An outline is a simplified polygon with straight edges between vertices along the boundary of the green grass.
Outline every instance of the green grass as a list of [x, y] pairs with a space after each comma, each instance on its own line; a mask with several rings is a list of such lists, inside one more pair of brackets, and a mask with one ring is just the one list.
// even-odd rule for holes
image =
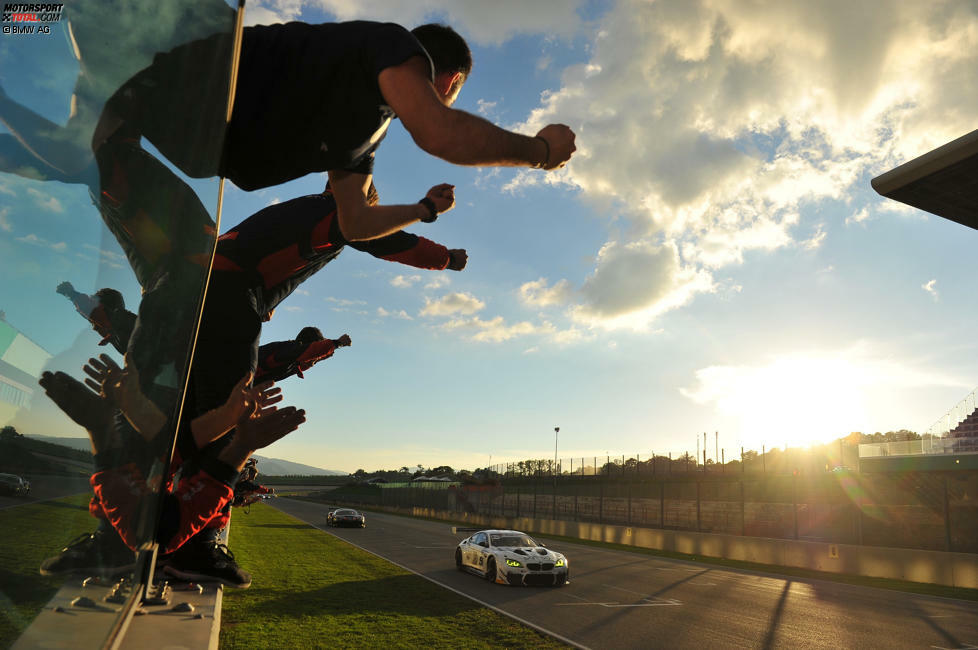
[[565, 646], [484, 607], [265, 505], [255, 504], [248, 515], [235, 514], [229, 543], [239, 564], [254, 575], [250, 590], [225, 590], [220, 643], [222, 648], [402, 648], [425, 647], [509, 648], [557, 648]]
[[58, 590], [63, 580], [58, 578], [47, 578], [39, 575], [38, 568], [43, 559], [55, 554], [78, 534], [95, 529], [95, 523], [87, 509], [89, 495], [78, 495], [72, 497], [0, 510], [0, 529], [3, 539], [0, 549], [0, 647], [9, 647], [21, 634]]

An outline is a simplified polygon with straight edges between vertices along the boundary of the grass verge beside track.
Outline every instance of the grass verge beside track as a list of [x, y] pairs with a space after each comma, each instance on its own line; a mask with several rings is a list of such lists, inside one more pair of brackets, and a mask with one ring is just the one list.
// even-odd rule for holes
[[29, 504], [0, 510], [0, 530], [3, 534], [3, 542], [0, 546], [0, 648], [9, 647], [18, 638], [57, 591], [63, 582], [61, 578], [41, 576], [37, 570], [44, 558], [57, 554], [75, 535], [95, 530], [96, 522], [89, 514], [87, 506], [90, 495], [78, 495], [71, 497]]
[[220, 643], [222, 648], [390, 648], [425, 647], [508, 648], [518, 647], [559, 648], [567, 647], [495, 612], [399, 568], [281, 512], [261, 504], [255, 504], [248, 515], [235, 514], [229, 543], [239, 564], [254, 575], [253, 585], [247, 590], [226, 589], [223, 604]]
[[[542, 533], [538, 531], [526, 530], [528, 534], [548, 539], [673, 559], [721, 566], [780, 576], [795, 577], [829, 581], [868, 587], [894, 590], [955, 599], [978, 601], [978, 589], [972, 589], [892, 579], [869, 577], [755, 563], [704, 556], [699, 556], [634, 546], [594, 541]], [[472, 526], [470, 521], [433, 518], [424, 518], [433, 521], [438, 521], [461, 526]], [[296, 495], [291, 498], [321, 503], [334, 503], [317, 497]], [[383, 510], [376, 510], [381, 513], [417, 519], [410, 514]], [[360, 506], [351, 506], [369, 512], [371, 508]]]

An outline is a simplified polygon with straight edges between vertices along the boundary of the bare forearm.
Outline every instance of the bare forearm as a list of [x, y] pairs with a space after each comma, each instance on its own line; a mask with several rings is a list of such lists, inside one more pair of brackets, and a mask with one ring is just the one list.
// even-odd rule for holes
[[522, 135], [505, 130], [473, 114], [458, 110], [446, 109], [438, 123], [439, 127], [436, 133], [414, 138], [418, 144], [429, 153], [454, 164], [477, 166], [482, 165], [505, 166], [532, 166], [545, 164], [548, 146], [538, 138]]
[[239, 472], [243, 469], [248, 458], [253, 454], [255, 450], [249, 449], [235, 438], [221, 450], [218, 456], [219, 460], [232, 467], [236, 468]]
[[196, 445], [199, 449], [219, 438], [233, 428], [235, 424], [233, 417], [229, 415], [224, 407], [218, 407], [195, 418], [191, 424], [191, 431]]
[[342, 212], [339, 216], [340, 229], [347, 241], [362, 241], [380, 238], [397, 232], [428, 215], [428, 210], [423, 205], [417, 204], [402, 205], [364, 206], [354, 214], [348, 215]]

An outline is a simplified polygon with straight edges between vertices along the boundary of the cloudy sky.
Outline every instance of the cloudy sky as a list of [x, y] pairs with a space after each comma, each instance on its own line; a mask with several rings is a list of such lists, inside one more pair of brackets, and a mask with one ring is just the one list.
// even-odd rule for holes
[[[414, 202], [441, 181], [456, 184], [458, 207], [432, 225], [419, 224], [409, 230], [470, 253], [463, 273], [417, 271], [348, 250], [283, 304], [263, 333], [263, 341], [291, 338], [305, 325], [318, 325], [330, 338], [349, 332], [354, 345], [283, 387], [287, 401], [307, 409], [309, 422], [265, 454], [337, 470], [447, 465], [472, 468], [531, 457], [552, 457], [556, 425], [561, 458], [694, 451], [698, 434], [717, 431], [728, 458], [746, 448], [804, 444], [848, 434], [906, 428], [922, 432], [978, 384], [974, 288], [978, 232], [878, 197], [869, 185], [875, 175], [975, 129], [973, 107], [978, 104], [978, 6], [968, 2], [766, 2], [727, 0], [575, 2], [448, 0], [393, 3], [382, 0], [283, 0], [251, 3], [247, 22], [373, 19], [412, 25], [435, 20], [451, 24], [470, 41], [476, 65], [455, 106], [530, 135], [553, 121], [570, 125], [578, 135], [576, 157], [560, 173], [453, 167], [420, 152], [397, 122], [381, 148], [374, 174], [383, 202]], [[64, 211], [67, 190], [0, 175], [0, 247], [32, 257], [17, 264], [20, 292], [49, 291], [51, 269], [68, 273], [76, 255], [102, 256], [89, 282], [130, 283], [111, 244], [100, 255], [97, 217], [89, 207], [85, 233]], [[250, 194], [230, 187], [225, 195], [223, 229], [273, 202], [320, 191], [324, 179], [314, 176]], [[10, 321], [54, 353], [78, 342], [55, 332], [37, 310], [15, 310], [2, 299]], [[72, 318], [52, 290], [51, 309]], [[72, 222], [71, 231], [52, 232], [51, 224]]]

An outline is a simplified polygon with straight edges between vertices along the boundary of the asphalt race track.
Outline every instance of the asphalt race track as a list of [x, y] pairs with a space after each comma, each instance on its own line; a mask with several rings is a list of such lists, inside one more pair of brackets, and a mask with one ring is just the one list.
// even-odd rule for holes
[[269, 502], [273, 506], [338, 537], [577, 646], [596, 649], [645, 648], [919, 648], [978, 649], [978, 603], [820, 581], [749, 572], [556, 541], [543, 543], [568, 556], [572, 583], [562, 588], [517, 588], [491, 584], [473, 575], [455, 571], [453, 556], [455, 546], [465, 535], [453, 536], [447, 524], [368, 512], [366, 529], [337, 529], [325, 527], [327, 505], [282, 498]]
[[0, 496], [0, 509], [12, 508], [29, 503], [44, 501], [80, 493], [91, 493], [92, 489], [87, 477], [40, 476], [42, 475], [28, 477], [32, 488], [28, 497], [17, 497], [4, 495]]

